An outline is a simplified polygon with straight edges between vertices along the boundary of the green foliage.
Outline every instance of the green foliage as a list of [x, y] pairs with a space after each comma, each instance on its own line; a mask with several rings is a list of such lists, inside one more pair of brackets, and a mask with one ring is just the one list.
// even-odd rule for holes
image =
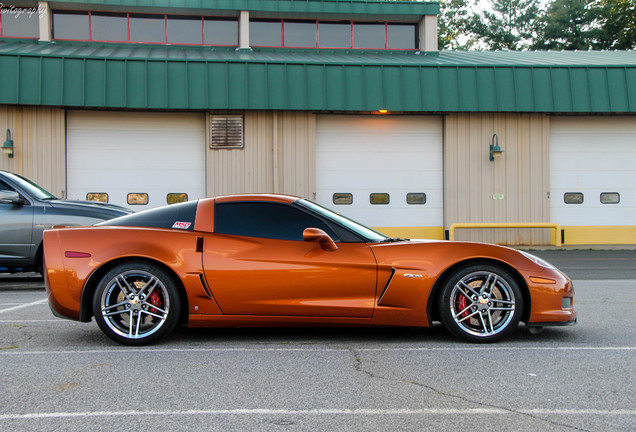
[[439, 31], [439, 49], [506, 49], [510, 50], [531, 49], [547, 50], [636, 49], [636, 0], [550, 0], [545, 10], [541, 12], [539, 0], [493, 0], [487, 3], [474, 0], [440, 0]]
[[599, 19], [601, 10], [594, 5], [594, 0], [553, 0], [544, 14], [537, 19], [538, 37], [532, 45], [532, 48], [537, 49], [580, 50], [589, 50], [595, 45], [595, 38], [598, 32], [596, 25]]
[[616, 49], [623, 50], [636, 48], [636, 0], [597, 0], [594, 5], [601, 11], [600, 14], [597, 47], [603, 49]]
[[484, 10], [473, 15], [471, 21], [471, 32], [491, 49], [502, 49], [515, 50], [529, 47], [536, 33], [536, 25], [539, 8], [539, 0], [491, 0], [490, 5], [492, 10]]
[[468, 0], [440, 0], [440, 14], [438, 18], [438, 43], [439, 49], [468, 49], [472, 47], [475, 41], [469, 37], [470, 30], [471, 14], [469, 7]]

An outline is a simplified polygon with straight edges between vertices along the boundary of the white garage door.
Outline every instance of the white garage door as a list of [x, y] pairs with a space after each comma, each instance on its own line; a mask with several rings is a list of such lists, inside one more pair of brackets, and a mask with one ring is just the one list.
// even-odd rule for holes
[[582, 226], [604, 226], [633, 225], [636, 217], [636, 118], [631, 117], [611, 118], [596, 117], [576, 118], [558, 118], [551, 119], [550, 163], [551, 187], [551, 219], [561, 225]]
[[136, 211], [166, 205], [170, 193], [172, 198], [185, 193], [189, 200], [205, 197], [205, 114], [178, 113], [97, 112], [93, 111], [69, 111], [67, 118], [68, 198], [73, 199], [87, 199], [87, 194], [102, 194], [96, 196], [103, 197], [107, 194], [109, 202], [130, 208]]
[[[323, 205], [372, 227], [443, 227], [442, 118], [434, 116], [339, 116], [322, 115], [317, 117], [317, 201]], [[371, 204], [372, 200], [381, 202], [388, 198], [388, 204]]]

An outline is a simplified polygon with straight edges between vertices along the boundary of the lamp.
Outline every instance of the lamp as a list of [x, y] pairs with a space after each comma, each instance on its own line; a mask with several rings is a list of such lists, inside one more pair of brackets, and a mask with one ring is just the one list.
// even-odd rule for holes
[[2, 147], [2, 151], [3, 153], [8, 155], [9, 159], [14, 157], [14, 143], [12, 139], [11, 138], [11, 134], [10, 129], [7, 129], [6, 135], [7, 139], [6, 140], [3, 144]]
[[499, 145], [498, 140], [498, 135], [494, 134], [492, 138], [492, 142], [490, 145], [490, 161], [494, 161], [496, 157], [500, 157], [503, 152], [503, 151]]

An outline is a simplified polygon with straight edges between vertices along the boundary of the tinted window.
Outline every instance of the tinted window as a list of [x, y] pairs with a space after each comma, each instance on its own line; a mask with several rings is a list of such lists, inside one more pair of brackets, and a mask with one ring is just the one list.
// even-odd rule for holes
[[351, 48], [351, 23], [333, 23], [319, 22], [319, 47], [336, 48]]
[[354, 48], [385, 48], [386, 43], [385, 36], [386, 38], [385, 24], [378, 24], [358, 23], [353, 25]]
[[53, 12], [53, 36], [57, 39], [80, 40], [89, 40], [89, 20], [88, 13], [76, 13], [70, 12], [66, 13], [58, 12]]
[[416, 46], [417, 27], [413, 25], [401, 25], [389, 24], [387, 27], [387, 48], [392, 49], [414, 49]]
[[254, 46], [282, 46], [282, 21], [250, 21], [250, 44]]
[[172, 228], [193, 231], [198, 201], [190, 201], [185, 203], [181, 203], [149, 210], [110, 220], [99, 224], [100, 225], [127, 226], [155, 227], [160, 228]]
[[234, 46], [238, 45], [238, 22], [235, 20], [223, 20], [205, 19], [204, 24], [204, 32], [205, 38], [204, 43], [211, 45], [225, 45]]
[[128, 37], [128, 21], [126, 15], [101, 13], [91, 13], [91, 36], [92, 40], [101, 41], [127, 41]]
[[203, 40], [203, 23], [201, 18], [191, 17], [168, 17], [167, 24], [167, 39], [168, 43], [193, 44], [202, 44]]
[[15, 190], [15, 189], [6, 183], [4, 181], [0, 180], [0, 190], [5, 191], [10, 191], [14, 192]]
[[2, 36], [9, 37], [38, 38], [39, 36], [39, 14], [36, 12], [34, 13], [32, 8], [24, 9], [11, 7], [7, 9], [2, 9]]
[[284, 22], [284, 45], [288, 47], [310, 47], [315, 48], [317, 40], [317, 26], [315, 21], [313, 22]]
[[239, 203], [227, 203], [217, 204], [215, 208], [215, 232], [222, 234], [237, 235], [241, 236], [301, 241], [303, 240], [303, 231], [309, 227], [322, 229], [336, 241], [340, 240], [324, 222], [305, 212], [288, 204], [256, 202], [241, 202]]
[[163, 16], [151, 15], [131, 15], [129, 20], [130, 32], [130, 42], [149, 42], [164, 43], [166, 35], [165, 32], [165, 20]]

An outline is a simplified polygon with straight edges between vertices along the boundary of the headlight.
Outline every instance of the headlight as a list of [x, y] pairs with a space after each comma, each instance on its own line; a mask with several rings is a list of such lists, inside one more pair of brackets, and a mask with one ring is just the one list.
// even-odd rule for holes
[[521, 253], [536, 264], [546, 268], [552, 269], [556, 269], [557, 268], [545, 260], [542, 259], [536, 256], [531, 254], [524, 251], [518, 251]]

